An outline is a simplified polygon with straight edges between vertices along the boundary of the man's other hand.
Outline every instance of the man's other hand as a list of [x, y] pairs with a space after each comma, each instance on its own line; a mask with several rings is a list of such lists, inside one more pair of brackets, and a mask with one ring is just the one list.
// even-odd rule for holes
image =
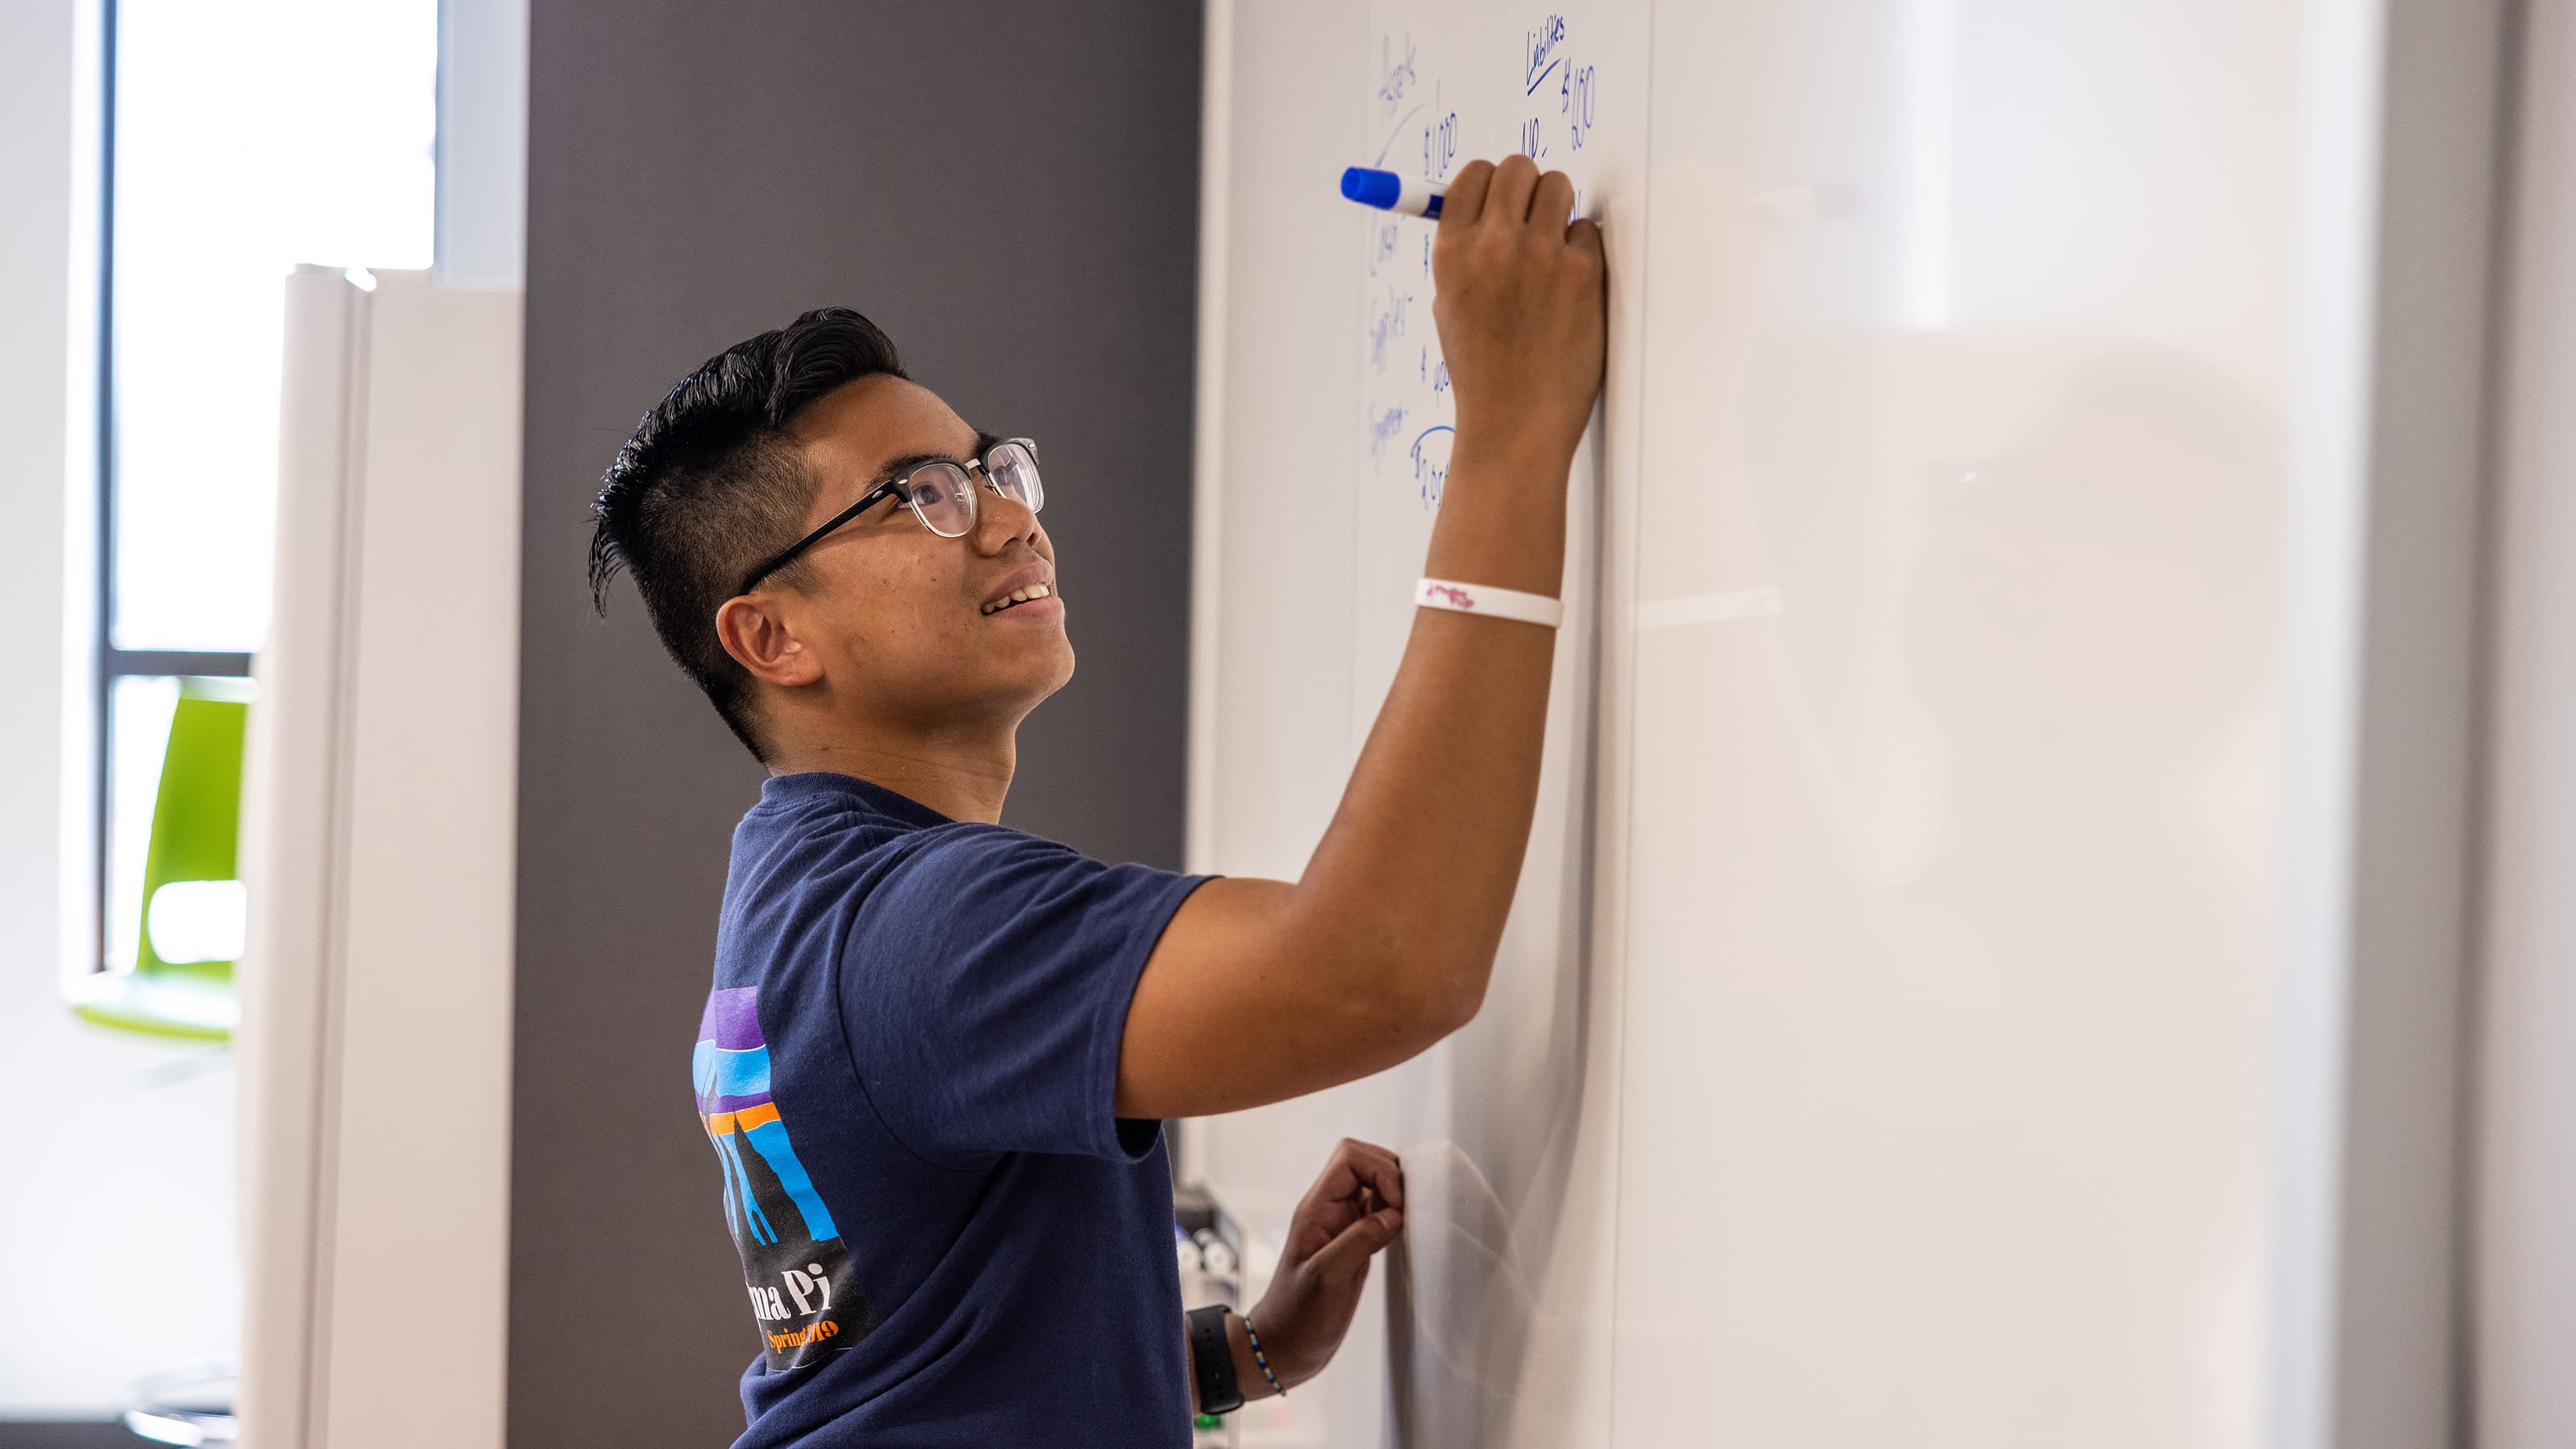
[[[1290, 1388], [1313, 1377], [1331, 1359], [1352, 1321], [1374, 1255], [1393, 1241], [1402, 1223], [1403, 1185], [1401, 1165], [1395, 1154], [1382, 1147], [1347, 1139], [1339, 1143], [1323, 1172], [1294, 1213], [1280, 1262], [1263, 1298], [1250, 1314], [1272, 1371]], [[1240, 1377], [1246, 1397], [1265, 1397], [1269, 1387], [1243, 1347]]]

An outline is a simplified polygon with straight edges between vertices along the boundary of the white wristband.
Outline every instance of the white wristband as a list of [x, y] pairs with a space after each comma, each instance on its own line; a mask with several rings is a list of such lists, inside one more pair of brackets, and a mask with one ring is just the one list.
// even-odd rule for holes
[[1559, 599], [1496, 587], [1425, 578], [1417, 583], [1415, 601], [1418, 606], [1489, 615], [1554, 628], [1562, 623], [1563, 605]]

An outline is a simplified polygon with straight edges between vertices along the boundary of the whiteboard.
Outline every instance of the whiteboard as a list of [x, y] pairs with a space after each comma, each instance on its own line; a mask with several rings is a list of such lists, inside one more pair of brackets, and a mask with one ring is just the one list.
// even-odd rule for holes
[[[1241, 14], [1258, 38], [1235, 37], [1235, 178], [1303, 176], [1310, 202], [1245, 219], [1256, 228], [1292, 224], [1295, 238], [1210, 258], [1262, 273], [1223, 291], [1222, 387], [1296, 402], [1202, 413], [1202, 448], [1223, 434], [1229, 486], [1201, 504], [1201, 561], [1224, 558], [1222, 584], [1201, 589], [1197, 684], [1218, 683], [1217, 722], [1202, 707], [1197, 762], [1219, 806], [1194, 820], [1193, 851], [1214, 868], [1294, 875], [1323, 825], [1399, 662], [1410, 601], [1442, 490], [1453, 411], [1430, 309], [1429, 222], [1354, 209], [1332, 190], [1342, 165], [1372, 163], [1445, 182], [1465, 160], [1522, 149], [1577, 180], [1579, 209], [1606, 221], [1615, 276], [1636, 276], [1644, 235], [1614, 219], [1616, 197], [1642, 194], [1646, 6], [1616, 3], [1535, 13], [1508, 26], [1457, 0], [1376, 0], [1338, 10]], [[1566, 602], [1533, 839], [1484, 1010], [1475, 1024], [1411, 1064], [1325, 1096], [1220, 1121], [1192, 1138], [1198, 1160], [1237, 1210], [1276, 1229], [1337, 1136], [1368, 1136], [1407, 1153], [1408, 1227], [1335, 1370], [1259, 1442], [1361, 1444], [1382, 1433], [1412, 1443], [1608, 1443], [1606, 1316], [1609, 1311], [1615, 1008], [1595, 961], [1599, 735], [1617, 723], [1594, 712], [1601, 669], [1594, 587], [1607, 480], [1633, 465], [1619, 421], [1635, 368], [1618, 356], [1604, 409], [1577, 454], [1569, 532]], [[1268, 632], [1254, 599], [1294, 599], [1292, 626]], [[1239, 107], [1247, 91], [1278, 98], [1272, 114]]]
[[1484, 1013], [1455, 1039], [1376, 1079], [1194, 1128], [1185, 1158], [1257, 1227], [1283, 1217], [1337, 1136], [1371, 1137], [1405, 1153], [1413, 1208], [1343, 1355], [1286, 1422], [1246, 1423], [1247, 1444], [2239, 1445], [2261, 1437], [2284, 751], [2282, 622], [2304, 192], [2317, 165], [2301, 89], [2346, 37], [2290, 0], [1757, 0], [1558, 6], [1244, 0], [1211, 9], [1191, 822], [1193, 868], [1294, 878], [1324, 826], [1397, 661], [1441, 478], [1447, 414], [1418, 223], [1359, 212], [1332, 191], [1341, 166], [1370, 163], [1437, 177], [1464, 158], [1542, 147], [1603, 221], [1614, 283], [1609, 388], [1576, 467], [1567, 602], [1537, 828]]

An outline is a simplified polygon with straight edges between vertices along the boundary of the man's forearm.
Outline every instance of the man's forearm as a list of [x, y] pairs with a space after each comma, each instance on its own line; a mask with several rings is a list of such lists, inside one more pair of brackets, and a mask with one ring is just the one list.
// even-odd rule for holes
[[[1417, 609], [1403, 659], [1335, 816], [1297, 886], [1293, 911], [1364, 990], [1408, 989], [1463, 1018], [1480, 999], [1521, 865], [1534, 812], [1556, 631], [1523, 622]], [[1463, 425], [1426, 567], [1430, 576], [1555, 596], [1562, 584], [1568, 445], [1552, 439], [1508, 440], [1485, 451]]]
[[[1398, 1038], [1455, 1028], [1479, 1005], [1523, 858], [1534, 812], [1556, 631], [1535, 624], [1420, 608], [1400, 667], [1334, 820], [1296, 890], [1299, 924], [1331, 941], [1358, 993], [1383, 997]], [[1601, 385], [1606, 321], [1598, 227], [1565, 219], [1575, 200], [1571, 179], [1511, 157], [1492, 167], [1473, 162], [1457, 174], [1434, 241], [1435, 314], [1453, 382], [1455, 444], [1425, 567], [1431, 577], [1555, 597], [1562, 589], [1568, 471]]]

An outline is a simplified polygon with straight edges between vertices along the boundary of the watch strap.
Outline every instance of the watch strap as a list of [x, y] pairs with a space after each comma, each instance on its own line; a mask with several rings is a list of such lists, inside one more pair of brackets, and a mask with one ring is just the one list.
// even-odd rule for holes
[[1238, 1380], [1226, 1324], [1229, 1309], [1221, 1304], [1191, 1310], [1186, 1314], [1187, 1336], [1201, 1414], [1225, 1414], [1240, 1408], [1245, 1401]]

